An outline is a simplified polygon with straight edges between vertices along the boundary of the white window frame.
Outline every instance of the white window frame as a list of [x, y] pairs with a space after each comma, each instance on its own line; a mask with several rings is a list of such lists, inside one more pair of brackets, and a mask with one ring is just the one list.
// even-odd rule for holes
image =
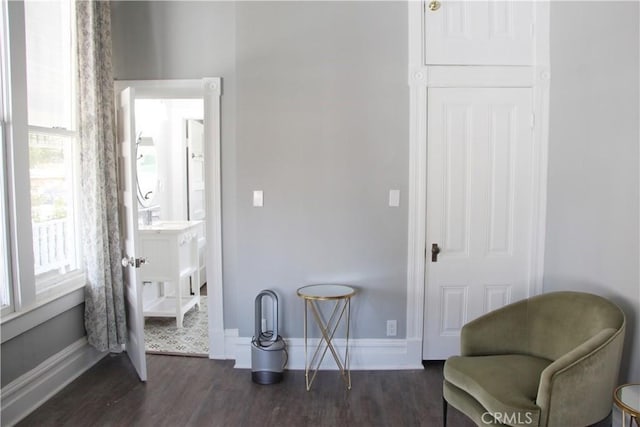
[[[80, 183], [79, 174], [79, 157], [78, 108], [77, 101], [70, 122], [71, 129], [59, 127], [44, 127], [28, 123], [28, 132], [38, 134], [66, 138], [71, 138], [73, 141], [70, 148], [72, 160], [72, 174], [74, 187], [73, 190], [74, 195], [72, 205], [72, 222], [74, 230], [74, 241], [73, 243], [75, 250], [74, 264], [80, 269], [82, 252], [81, 247], [79, 220], [78, 210], [79, 208]], [[58, 292], [58, 288], [69, 282], [69, 278], [73, 278], [82, 272], [74, 270], [66, 273], [48, 272], [35, 275], [36, 298], [40, 299], [54, 295]], [[68, 2], [68, 6], [71, 16], [71, 40], [72, 50], [76, 40], [76, 32], [74, 27], [75, 19], [74, 0], [60, 0]], [[77, 93], [77, 84], [76, 79], [72, 79], [71, 84], [72, 93]], [[77, 71], [77, 64], [74, 60], [71, 65], [71, 74], [74, 75]], [[35, 242], [33, 244], [35, 248]]]
[[[3, 259], [1, 261], [5, 268], [0, 271], [0, 281], [7, 282], [9, 304], [1, 308], [0, 315], [2, 316], [14, 311], [13, 296], [14, 293], [11, 285], [10, 274], [11, 270], [10, 265], [10, 253], [7, 212], [6, 184], [5, 167], [5, 134], [4, 107], [0, 101], [0, 169], [3, 173], [0, 173], [0, 217], [1, 237], [0, 246], [2, 249], [0, 255]], [[1, 79], [4, 75], [0, 69], [0, 77]], [[4, 94], [4, 85], [2, 92]]]
[[[0, 315], [5, 315], [14, 311], [13, 298], [13, 291], [10, 279], [10, 253], [7, 210], [8, 206], [7, 201], [6, 170], [5, 131], [6, 127], [5, 118], [5, 112], [7, 108], [5, 104], [8, 84], [6, 80], [7, 72], [5, 68], [8, 48], [6, 35], [3, 32], [0, 43], [0, 93], [2, 97], [0, 100], [0, 199], [0, 225], [2, 233], [0, 245], [3, 249], [1, 254], [5, 268], [0, 274], [4, 276], [0, 280], [7, 281], [9, 301], [9, 305], [1, 309]], [[4, 1], [0, 6], [0, 21], [2, 28], [6, 28], [7, 17]]]
[[6, 177], [8, 227], [11, 277], [13, 298], [13, 312], [7, 314], [3, 312], [0, 320], [2, 343], [49, 319], [83, 302], [83, 288], [87, 277], [83, 271], [74, 271], [61, 276], [56, 285], [41, 292], [36, 292], [36, 277], [34, 271], [29, 164], [28, 125], [25, 38], [25, 23], [24, 0], [16, 1], [0, 0], [4, 16], [2, 28], [8, 34], [2, 34], [2, 39], [7, 42], [3, 64], [5, 68], [4, 119], [5, 123], [6, 161], [3, 170]]

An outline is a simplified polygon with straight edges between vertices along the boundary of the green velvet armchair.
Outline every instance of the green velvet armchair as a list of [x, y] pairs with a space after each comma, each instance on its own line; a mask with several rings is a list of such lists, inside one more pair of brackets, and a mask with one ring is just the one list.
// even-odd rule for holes
[[511, 304], [489, 313], [465, 325], [461, 333], [461, 356], [450, 357], [444, 364], [443, 404], [444, 426], [447, 420], [447, 404], [451, 405], [469, 417], [479, 426], [497, 426], [582, 427], [594, 424], [608, 417], [612, 407], [612, 392], [617, 382], [624, 337], [625, 321], [624, 313], [613, 303], [597, 295], [575, 292], [556, 292], [537, 296]]

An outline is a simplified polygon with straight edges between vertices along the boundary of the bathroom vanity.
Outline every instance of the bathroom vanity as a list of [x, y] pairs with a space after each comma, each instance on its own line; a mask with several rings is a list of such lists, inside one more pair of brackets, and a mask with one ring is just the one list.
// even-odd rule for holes
[[200, 278], [198, 238], [204, 223], [203, 221], [163, 221], [150, 225], [140, 225], [139, 230], [141, 257], [145, 258], [146, 262], [141, 269], [142, 280], [145, 286], [149, 283], [160, 283], [160, 294], [152, 300], [144, 302], [143, 313], [144, 317], [176, 317], [177, 328], [182, 328], [185, 313], [195, 306], [200, 309]]

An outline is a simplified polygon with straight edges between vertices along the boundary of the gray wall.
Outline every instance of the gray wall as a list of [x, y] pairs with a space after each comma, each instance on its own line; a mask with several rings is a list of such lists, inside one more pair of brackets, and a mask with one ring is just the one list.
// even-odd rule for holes
[[2, 358], [1, 369], [1, 388], [20, 376], [86, 335], [84, 327], [84, 303], [73, 308], [2, 344], [0, 350]]
[[613, 298], [627, 313], [628, 329], [622, 376], [629, 380], [640, 381], [640, 323], [639, 178], [639, 120], [640, 116], [639, 59], [639, 11], [637, 2], [551, 2], [551, 65], [552, 69], [547, 230], [544, 287], [545, 291], [569, 289], [588, 291]]
[[[336, 282], [356, 285], [361, 292], [354, 301], [355, 337], [384, 337], [386, 319], [398, 319], [398, 337], [405, 334], [406, 302], [406, 253], [408, 156], [407, 5], [400, 2], [236, 2], [115, 2], [112, 11], [115, 78], [122, 79], [196, 78], [215, 75], [224, 78], [222, 135], [223, 255], [224, 260], [225, 328], [239, 328], [241, 336], [253, 335], [253, 299], [260, 289], [271, 288], [280, 294], [284, 336], [302, 336], [302, 303], [294, 294], [299, 286], [319, 282]], [[401, 208], [387, 207], [388, 189], [401, 189]], [[251, 208], [251, 191], [264, 190], [265, 207]]]
[[[252, 335], [252, 304], [254, 296], [263, 288], [276, 289], [284, 303], [284, 335], [302, 337], [303, 304], [294, 291], [302, 285], [316, 283], [344, 283], [356, 286], [360, 291], [353, 304], [354, 332], [356, 337], [381, 337], [386, 335], [386, 319], [397, 319], [400, 337], [405, 333], [406, 302], [407, 212], [408, 156], [407, 13], [405, 4], [375, 3], [296, 2], [258, 3], [239, 2], [236, 9], [237, 125], [237, 217], [238, 267], [231, 285], [226, 287], [228, 307], [236, 307], [242, 315], [236, 319], [242, 336]], [[388, 189], [399, 189], [405, 198], [401, 208], [388, 208]], [[263, 208], [251, 208], [251, 190], [264, 190], [265, 204]]]
[[[407, 140], [408, 100], [406, 81], [406, 5], [399, 3], [225, 3], [115, 2], [113, 9], [115, 72], [118, 79], [223, 77], [223, 220], [226, 327], [239, 327], [241, 335], [251, 335], [252, 299], [259, 288], [276, 288], [284, 296], [285, 336], [300, 336], [301, 305], [293, 295], [296, 286], [317, 281], [340, 281], [354, 284], [364, 289], [357, 301], [358, 337], [382, 336], [385, 319], [399, 319], [399, 336], [404, 336], [405, 305]], [[552, 72], [546, 269], [544, 291], [563, 289], [587, 290], [611, 297], [626, 310], [629, 322], [628, 344], [623, 368], [629, 379], [640, 379], [640, 367], [630, 360], [640, 360], [638, 212], [638, 3], [552, 2], [551, 9]], [[393, 210], [384, 206], [389, 188], [402, 189], [402, 208]], [[251, 190], [265, 190], [265, 208], [250, 208]]]

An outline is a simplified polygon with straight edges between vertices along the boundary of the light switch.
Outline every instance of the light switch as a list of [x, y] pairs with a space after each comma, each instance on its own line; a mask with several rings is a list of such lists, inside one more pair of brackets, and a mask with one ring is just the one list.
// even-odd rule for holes
[[263, 191], [261, 190], [255, 190], [257, 191], [253, 191], [253, 206], [256, 207], [263, 207]]
[[389, 193], [389, 206], [392, 207], [399, 207], [400, 201], [400, 191], [398, 190], [390, 190]]

